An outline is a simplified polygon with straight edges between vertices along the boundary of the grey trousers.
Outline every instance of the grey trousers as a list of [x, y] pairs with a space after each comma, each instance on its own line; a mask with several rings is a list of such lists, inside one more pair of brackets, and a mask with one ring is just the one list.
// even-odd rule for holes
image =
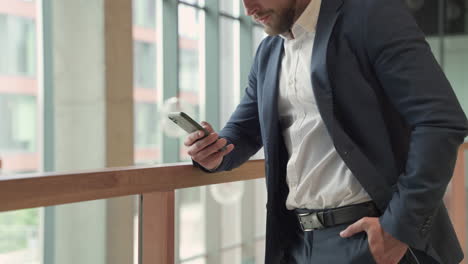
[[[308, 232], [304, 232], [299, 239], [290, 245], [283, 259], [282, 263], [293, 264], [307, 264], [311, 263], [316, 264], [376, 264], [375, 260], [370, 252], [366, 232], [359, 233], [349, 238], [342, 238], [338, 234], [349, 225], [339, 225], [334, 227]], [[400, 264], [440, 264], [424, 253], [414, 250], [408, 251], [400, 262]]]

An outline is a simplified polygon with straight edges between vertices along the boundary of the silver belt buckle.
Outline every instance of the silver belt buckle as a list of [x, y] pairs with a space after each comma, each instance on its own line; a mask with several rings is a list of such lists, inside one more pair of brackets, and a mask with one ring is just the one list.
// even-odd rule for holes
[[297, 214], [299, 222], [301, 226], [302, 230], [306, 232], [324, 228], [323, 224], [321, 223], [317, 215], [317, 213], [299, 213], [301, 214]]

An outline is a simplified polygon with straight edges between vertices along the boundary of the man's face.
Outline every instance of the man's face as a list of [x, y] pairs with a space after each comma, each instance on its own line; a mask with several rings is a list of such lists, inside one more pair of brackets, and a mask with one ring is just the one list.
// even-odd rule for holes
[[294, 22], [295, 11], [296, 4], [296, 0], [243, 0], [244, 5], [247, 16], [252, 16], [255, 20], [263, 25], [266, 33], [269, 35], [277, 35], [288, 31], [292, 26]]

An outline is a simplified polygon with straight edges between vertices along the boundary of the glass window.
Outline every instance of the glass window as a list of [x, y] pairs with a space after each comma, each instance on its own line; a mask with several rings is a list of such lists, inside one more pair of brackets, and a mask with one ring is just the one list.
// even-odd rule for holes
[[156, 20], [156, 0], [133, 0], [133, 24], [136, 26], [144, 27], [149, 28], [155, 28]]
[[156, 88], [156, 48], [154, 43], [150, 43], [141, 41], [134, 41], [134, 86], [141, 88]]
[[[5, 174], [12, 174], [37, 171], [39, 167], [38, 140], [38, 114], [36, 68], [36, 53], [35, 4], [32, 0], [17, 6], [12, 5], [12, 1], [0, 1], [0, 116], [0, 178]], [[40, 263], [40, 231], [41, 219], [39, 215], [42, 209], [32, 209], [20, 210], [0, 213], [0, 263], [18, 264], [23, 263], [29, 263], [33, 264]]]
[[[221, 204], [221, 212], [220, 216], [221, 220], [221, 235], [222, 257], [222, 264], [236, 264], [241, 263], [241, 245], [243, 241], [246, 244], [251, 241], [244, 241], [241, 236], [242, 230], [242, 225], [241, 220], [242, 212], [241, 195], [238, 199], [228, 203]], [[231, 188], [237, 188], [234, 186], [244, 186], [245, 182], [237, 182], [235, 183], [229, 183], [221, 184], [215, 187], [222, 188], [225, 192], [223, 195], [225, 199], [229, 199], [232, 194], [226, 190], [234, 190]], [[222, 193], [218, 193], [219, 196]], [[231, 250], [225, 250], [229, 248]]]
[[[200, 121], [200, 106], [199, 101], [200, 91], [204, 84], [203, 64], [204, 48], [203, 44], [204, 38], [204, 11], [184, 4], [179, 4], [178, 9], [178, 46], [179, 50], [178, 67], [178, 76], [179, 80], [178, 95], [182, 103], [187, 104], [186, 108], [193, 109], [193, 113], [190, 114], [195, 120]], [[177, 190], [176, 195], [178, 202], [178, 210], [179, 222], [176, 228], [179, 241], [179, 253], [176, 257], [176, 262], [184, 263], [205, 264], [206, 243], [205, 245], [205, 225], [206, 221], [205, 217], [205, 199], [206, 187]], [[180, 149], [179, 154], [180, 160], [189, 160], [182, 138], [179, 142]], [[194, 4], [203, 4], [202, 1], [197, 1], [185, 1]]]
[[254, 54], [255, 56], [258, 46], [261, 42], [267, 35], [264, 31], [263, 27], [259, 26], [255, 26], [254, 25], [252, 34], [253, 36], [253, 47], [252, 49]]
[[240, 5], [239, 0], [219, 0], [219, 7], [221, 12], [232, 16], [237, 17], [239, 16], [239, 7]]
[[161, 141], [160, 133], [160, 129], [158, 125], [157, 110], [157, 105], [153, 102], [148, 103], [142, 102], [135, 102], [135, 138], [136, 158], [135, 162], [139, 164], [148, 163], [154, 163], [160, 160], [160, 152], [159, 148]]
[[[199, 96], [200, 88], [204, 86], [204, 76], [203, 72], [204, 67], [203, 63], [204, 47], [202, 44], [204, 40], [204, 14], [202, 10], [181, 4], [178, 9], [179, 14], [178, 26], [179, 38], [178, 42], [179, 50], [179, 61], [178, 65], [179, 73], [179, 86], [178, 95], [182, 102], [190, 106], [187, 108], [193, 109], [193, 113], [190, 114], [195, 121], [200, 121]], [[180, 155], [180, 160], [190, 160], [183, 142], [182, 138], [179, 145], [181, 146]]]
[[3, 172], [12, 173], [38, 171], [37, 136], [38, 118], [37, 103], [37, 82], [35, 74], [36, 46], [35, 20], [34, 15], [35, 3], [24, 3], [22, 12], [31, 17], [14, 15], [20, 11], [11, 7], [8, 1], [2, 1], [0, 5], [0, 37], [0, 81], [0, 159], [2, 159]]
[[2, 120], [2, 126], [0, 126], [0, 150], [3, 152], [36, 152], [36, 140], [37, 142], [36, 131], [36, 97], [28, 95], [4, 94], [0, 94], [0, 120]]
[[[197, 256], [202, 256], [206, 253], [205, 240], [205, 216], [204, 196], [205, 187], [200, 187], [198, 188], [192, 188], [177, 190], [176, 195], [179, 207], [175, 209], [178, 210], [180, 222], [177, 229], [179, 241], [179, 256], [175, 257], [179, 260], [183, 263], [190, 263], [185, 260], [191, 259]], [[204, 260], [200, 260], [200, 263], [204, 263]]]
[[23, 263], [40, 264], [39, 244], [40, 246], [39, 235], [39, 209], [28, 209], [26, 210], [22, 210], [0, 213], [0, 263], [18, 264]]
[[7, 75], [34, 76], [35, 72], [36, 53], [35, 46], [35, 23], [33, 19], [23, 17], [19, 17], [7, 14], [0, 14], [0, 30], [3, 34], [0, 38], [1, 42], [0, 47], [0, 56], [3, 62], [0, 63], [0, 72]]
[[235, 108], [239, 102], [240, 93], [239, 74], [239, 21], [228, 18], [222, 17], [220, 19], [220, 32], [219, 36], [220, 50], [220, 67], [221, 71], [220, 82], [220, 122], [222, 128], [225, 125]]
[[134, 88], [134, 112], [135, 164], [159, 163], [163, 157], [160, 156], [161, 150], [161, 143], [162, 133], [158, 118], [158, 94], [160, 88], [157, 85], [157, 61], [156, 48], [159, 43], [156, 38], [156, 23], [155, 19], [156, 9], [156, 0], [133, 0], [133, 28], [134, 50], [133, 82]]

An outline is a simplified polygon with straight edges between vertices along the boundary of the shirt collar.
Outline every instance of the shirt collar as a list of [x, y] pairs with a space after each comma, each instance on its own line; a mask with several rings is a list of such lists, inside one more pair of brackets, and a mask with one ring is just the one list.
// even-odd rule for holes
[[307, 32], [308, 33], [312, 33], [316, 31], [316, 27], [318, 19], [321, 3], [322, 0], [311, 0], [306, 8], [298, 19], [289, 31], [280, 35], [283, 39], [292, 39], [300, 37], [303, 33]]

